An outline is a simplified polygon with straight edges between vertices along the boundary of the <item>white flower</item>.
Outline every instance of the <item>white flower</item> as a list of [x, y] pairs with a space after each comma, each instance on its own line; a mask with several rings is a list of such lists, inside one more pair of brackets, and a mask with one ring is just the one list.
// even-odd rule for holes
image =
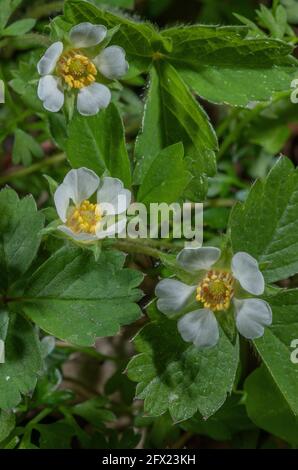
[[91, 57], [88, 48], [99, 45], [107, 35], [107, 28], [102, 25], [96, 25], [86, 22], [74, 26], [69, 33], [69, 41], [71, 46], [64, 46], [62, 42], [55, 42], [48, 49], [38, 63], [37, 68], [41, 78], [38, 85], [38, 96], [43, 102], [44, 108], [51, 112], [58, 112], [64, 104], [64, 91], [78, 90], [77, 97], [77, 108], [80, 114], [88, 116], [93, 115], [110, 104], [111, 93], [108, 87], [96, 81], [99, 74], [109, 79], [116, 79], [126, 75], [128, 68], [128, 64], [125, 58], [125, 52], [121, 47], [113, 45], [103, 49], [96, 57]]
[[[85, 242], [90, 242], [110, 236], [114, 236], [120, 233], [125, 229], [126, 223], [125, 213], [131, 201], [131, 195], [130, 191], [124, 188], [123, 184], [119, 179], [110, 177], [103, 177], [101, 180], [93, 171], [86, 168], [70, 170], [65, 177], [63, 183], [59, 185], [54, 195], [54, 200], [57, 212], [64, 225], [57, 227], [66, 234], [78, 241]], [[96, 193], [96, 202], [92, 203], [88, 199]], [[116, 222], [115, 216], [120, 216]]]
[[[200, 248], [185, 248], [177, 255], [177, 263], [186, 270], [197, 276], [198, 281], [196, 285], [189, 286], [175, 279], [164, 279], [158, 283], [155, 291], [158, 298], [157, 305], [160, 311], [169, 317], [173, 317], [180, 313], [185, 313], [178, 322], [178, 330], [185, 341], [191, 342], [199, 348], [213, 347], [217, 344], [219, 337], [219, 330], [216, 315], [217, 311], [229, 311], [232, 302], [235, 312], [236, 326], [240, 334], [249, 339], [254, 339], [260, 337], [264, 334], [264, 327], [272, 324], [272, 312], [269, 304], [265, 300], [254, 298], [244, 298], [245, 292], [255, 296], [263, 295], [265, 286], [263, 276], [259, 269], [257, 261], [246, 252], [238, 252], [232, 257], [230, 269], [223, 269], [216, 264], [221, 256], [221, 251], [214, 247], [204, 247]], [[241, 298], [235, 298], [235, 293], [241, 293]]]
[[0, 364], [6, 363], [5, 362], [5, 344], [3, 340], [1, 338], [0, 341]]

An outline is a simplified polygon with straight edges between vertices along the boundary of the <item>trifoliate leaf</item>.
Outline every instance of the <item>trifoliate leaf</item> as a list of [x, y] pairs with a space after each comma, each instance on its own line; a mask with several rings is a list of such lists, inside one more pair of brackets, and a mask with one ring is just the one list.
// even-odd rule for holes
[[10, 283], [26, 272], [35, 257], [39, 247], [41, 239], [40, 231], [43, 227], [44, 219], [43, 215], [37, 211], [36, 204], [32, 196], [26, 197], [20, 200], [16, 192], [12, 189], [6, 188], [0, 192], [0, 212], [1, 216], [0, 221], [0, 279], [2, 287], [7, 288]]
[[220, 341], [216, 347], [200, 351], [190, 343], [184, 342], [178, 332], [176, 321], [170, 320], [162, 316], [159, 320], [151, 322], [140, 331], [135, 339], [136, 350], [141, 353], [134, 357], [128, 365], [128, 376], [134, 381], [139, 382], [137, 389], [137, 397], [144, 400], [145, 412], [151, 416], [158, 416], [169, 410], [174, 421], [181, 421], [190, 418], [198, 411], [206, 418], [214, 414], [222, 405], [231, 391], [235, 378], [238, 361], [238, 342], [234, 347], [220, 329]]
[[117, 108], [114, 104], [110, 104], [110, 106], [96, 115], [91, 117], [87, 117], [76, 114], [70, 123], [68, 131], [69, 133], [66, 148], [67, 156], [74, 168], [78, 168], [84, 166], [94, 171], [100, 176], [105, 172], [114, 177], [120, 178], [124, 183], [127, 188], [131, 185], [130, 164], [125, 143], [123, 124]]
[[141, 298], [141, 292], [136, 288], [140, 283], [143, 277], [141, 273], [130, 269], [123, 269], [125, 255], [118, 252], [102, 252], [96, 262], [92, 253], [73, 248], [63, 248], [57, 252], [34, 273], [29, 281], [24, 296], [23, 308], [27, 315], [45, 331], [63, 340], [82, 346], [93, 345], [97, 336], [113, 336], [119, 331], [120, 325], [127, 325], [140, 317], [140, 309], [135, 302]]
[[5, 363], [0, 364], [0, 408], [8, 409], [16, 406], [21, 400], [21, 395], [27, 394], [33, 390], [36, 384], [38, 374], [41, 370], [42, 362], [38, 337], [37, 333], [32, 325], [18, 314], [10, 314], [7, 334], [5, 340]]
[[264, 265], [263, 273], [268, 282], [274, 282], [288, 277], [298, 272], [298, 172], [288, 158], [281, 157], [264, 181], [257, 181], [252, 188], [245, 203], [238, 203], [232, 211], [230, 223], [233, 252], [244, 251], [249, 253]]

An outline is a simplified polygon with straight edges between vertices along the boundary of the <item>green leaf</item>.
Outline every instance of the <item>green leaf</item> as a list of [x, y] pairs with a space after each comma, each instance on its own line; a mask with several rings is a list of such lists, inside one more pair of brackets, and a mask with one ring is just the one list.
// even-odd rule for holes
[[298, 5], [296, 1], [297, 0], [281, 0], [282, 5], [286, 8], [288, 21], [291, 23], [295, 24], [298, 23]]
[[0, 413], [0, 442], [7, 438], [15, 426], [15, 415], [13, 412], [9, 411], [1, 410]]
[[55, 143], [60, 149], [65, 150], [66, 148], [67, 141], [68, 137], [68, 131], [65, 117], [63, 114], [55, 113], [48, 113], [47, 117], [48, 119], [48, 124], [50, 133]]
[[139, 383], [137, 387], [137, 397], [144, 400], [145, 412], [151, 416], [159, 416], [168, 410], [175, 422], [181, 421], [190, 418], [198, 411], [203, 415], [205, 419], [212, 415], [222, 406], [232, 389], [235, 378], [238, 361], [238, 342], [234, 347], [220, 328], [220, 340], [216, 347], [201, 351], [192, 345], [183, 341], [177, 330], [177, 323], [162, 316], [159, 320], [153, 321], [142, 329], [135, 338], [135, 347], [140, 354], [134, 357], [128, 365], [128, 374], [130, 379]]
[[256, 182], [250, 191], [245, 203], [236, 205], [232, 212], [230, 223], [233, 252], [244, 251], [249, 253], [265, 266], [263, 272], [267, 282], [274, 282], [288, 277], [298, 272], [298, 171], [294, 169], [293, 165], [290, 160], [282, 156], [277, 162], [265, 180]]
[[54, 423], [48, 424], [38, 424], [33, 427], [40, 433], [40, 449], [71, 449], [71, 442], [72, 438], [76, 435], [76, 429], [66, 420], [61, 420]]
[[234, 434], [255, 428], [253, 424], [248, 417], [244, 403], [242, 402], [242, 398], [236, 395], [231, 395], [226, 401], [222, 407], [212, 416], [208, 420], [204, 420], [200, 414], [195, 415], [195, 416], [181, 425], [186, 430], [196, 434], [205, 435], [219, 441], [226, 440], [231, 440]]
[[130, 187], [131, 182], [130, 165], [125, 143], [124, 131], [122, 121], [117, 108], [114, 104], [110, 104], [110, 106], [96, 115], [91, 117], [86, 117], [76, 114], [69, 125], [69, 134], [66, 146], [66, 150], [69, 161], [74, 168], [78, 168], [84, 166], [94, 171], [100, 176], [104, 173], [121, 179], [126, 187]]
[[97, 428], [101, 428], [105, 422], [113, 421], [115, 419], [115, 415], [109, 410], [104, 407], [108, 404], [108, 400], [102, 397], [97, 397], [92, 399], [87, 400], [72, 407], [72, 413], [79, 416], [83, 418]]
[[40, 57], [40, 52], [38, 48], [36, 51], [30, 53], [30, 55], [26, 61], [20, 61], [17, 69], [13, 69], [11, 72], [13, 78], [9, 83], [10, 87], [20, 96], [26, 107], [35, 110], [33, 111], [44, 113], [44, 109], [41, 100], [38, 98], [36, 86], [32, 85], [32, 80], [36, 79], [37, 82], [38, 76], [36, 65]]
[[86, 252], [76, 248], [62, 248], [40, 267], [33, 275], [24, 294], [23, 308], [27, 315], [45, 331], [61, 339], [71, 343], [84, 346], [93, 345], [96, 337], [115, 335], [119, 330], [120, 325], [126, 325], [138, 319], [140, 315], [140, 308], [134, 303], [141, 298], [141, 292], [136, 288], [140, 283], [143, 277], [141, 273], [130, 269], [122, 269], [125, 257], [123, 253], [113, 252], [102, 252], [96, 262], [92, 252]]
[[273, 382], [269, 372], [263, 366], [256, 370], [246, 379], [244, 387], [247, 394], [246, 404], [248, 414], [254, 423], [261, 428], [296, 446], [298, 442], [298, 423], [297, 414], [295, 415], [293, 411], [278, 388]]
[[29, 19], [25, 19], [19, 20], [13, 23], [4, 29], [2, 33], [5, 36], [20, 36], [28, 32], [35, 26], [37, 20], [28, 18]]
[[285, 8], [281, 5], [278, 6], [274, 15], [272, 11], [268, 8], [263, 5], [260, 5], [260, 10], [256, 11], [261, 25], [269, 30], [271, 37], [279, 39], [283, 39], [287, 29], [287, 14]]
[[153, 43], [163, 43], [163, 39], [155, 29], [148, 23], [134, 22], [122, 16], [119, 16], [105, 10], [99, 9], [89, 3], [78, 0], [70, 0], [65, 3], [65, 19], [72, 24], [76, 24], [85, 21], [89, 21], [95, 24], [104, 24], [108, 29], [121, 25], [120, 29], [113, 37], [112, 43], [120, 46], [124, 48], [126, 52], [128, 60], [132, 62], [140, 71], [146, 71], [151, 64], [154, 51]]
[[43, 227], [44, 217], [40, 212], [37, 212], [36, 204], [32, 196], [29, 196], [19, 200], [17, 193], [12, 189], [6, 188], [0, 192], [0, 211], [1, 215], [0, 222], [0, 270], [1, 290], [8, 287], [9, 283], [17, 279], [27, 271], [35, 257], [39, 247], [41, 239], [40, 231]]
[[15, 407], [21, 400], [21, 395], [26, 394], [33, 390], [36, 384], [38, 374], [41, 370], [42, 362], [37, 332], [30, 323], [19, 315], [10, 314], [8, 328], [5, 343], [5, 363], [0, 365], [0, 408], [9, 409]]
[[205, 224], [212, 228], [216, 229], [220, 229], [224, 230], [226, 227], [228, 222], [229, 216], [229, 209], [228, 209], [224, 207], [212, 207], [214, 208], [206, 209], [204, 212], [204, 224]]
[[272, 296], [264, 297], [266, 301], [270, 304], [273, 314], [273, 323], [271, 327], [266, 328], [264, 336], [258, 339], [254, 340], [254, 344], [278, 390], [287, 404], [293, 415], [298, 416], [298, 396], [297, 392], [298, 374], [298, 370], [297, 365], [291, 362], [291, 355], [292, 351], [291, 344], [292, 340], [298, 338], [298, 319], [297, 315], [298, 303], [298, 289], [292, 290], [284, 290]]
[[39, 144], [33, 137], [20, 129], [15, 130], [15, 137], [12, 155], [13, 157], [13, 162], [16, 164], [21, 163], [26, 166], [29, 166], [32, 162], [32, 156], [38, 158], [42, 158], [44, 154], [42, 147]]
[[140, 184], [143, 180], [157, 154], [166, 147], [178, 142], [183, 142], [186, 155], [192, 158], [201, 175], [214, 175], [216, 168], [215, 152], [217, 148], [217, 141], [215, 133], [204, 110], [193, 97], [175, 69], [171, 65], [161, 61], [157, 68], [152, 68], [149, 88], [143, 121], [142, 130], [136, 142], [135, 155], [137, 161], [134, 178], [135, 184]]
[[297, 61], [289, 55], [292, 50], [292, 46], [281, 41], [267, 38], [258, 38], [244, 37], [246, 27], [219, 27], [195, 25], [195, 26], [171, 28], [166, 30], [162, 33], [173, 42], [173, 51], [167, 58], [177, 69], [187, 84], [200, 96], [212, 102], [219, 103], [228, 103], [232, 105], [246, 105], [251, 101], [264, 101], [270, 99], [275, 92], [280, 91], [290, 90], [290, 83], [297, 73]]
[[89, 0], [89, 1], [97, 6], [105, 8], [109, 8], [113, 7], [129, 9], [133, 9], [134, 5], [134, 0]]
[[[259, 145], [272, 157], [272, 155], [276, 155], [281, 152], [291, 135], [291, 125], [298, 120], [298, 108], [296, 104], [292, 103], [287, 99], [277, 101], [268, 107], [254, 118], [244, 132], [243, 137], [244, 139]], [[254, 109], [247, 112], [250, 113], [254, 113]]]
[[0, 30], [1, 34], [7, 23], [10, 17], [23, 0], [1, 0], [0, 17]]
[[138, 201], [147, 204], [154, 202], [162, 202], [170, 204], [171, 203], [177, 201], [192, 178], [191, 174], [185, 169], [184, 152], [183, 145], [179, 143], [168, 147], [161, 151], [152, 162], [150, 167], [147, 172], [139, 189], [138, 194]]

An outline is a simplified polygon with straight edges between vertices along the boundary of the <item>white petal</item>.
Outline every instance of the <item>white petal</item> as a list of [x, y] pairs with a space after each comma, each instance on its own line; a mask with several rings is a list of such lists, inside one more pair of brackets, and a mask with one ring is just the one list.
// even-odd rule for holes
[[238, 280], [243, 289], [250, 293], [254, 295], [259, 295], [263, 294], [265, 286], [264, 279], [263, 275], [259, 269], [258, 263], [252, 256], [247, 253], [243, 252], [238, 252], [233, 256], [231, 266], [234, 277]]
[[203, 247], [199, 248], [185, 248], [178, 254], [177, 259], [178, 264], [186, 270], [191, 272], [195, 272], [201, 270], [207, 270], [211, 268], [213, 264], [217, 262], [221, 255], [221, 249], [214, 247]]
[[270, 305], [263, 300], [250, 298], [252, 299], [245, 299], [241, 300], [237, 299], [234, 299], [234, 303], [236, 311], [236, 322], [237, 328], [241, 335], [249, 339], [254, 339], [263, 336], [264, 332], [264, 327], [271, 325], [272, 321], [272, 313]]
[[56, 66], [58, 60], [63, 51], [63, 43], [61, 42], [55, 42], [47, 49], [45, 53], [40, 60], [37, 65], [37, 69], [39, 74], [43, 76], [43, 75], [47, 75], [52, 73]]
[[83, 22], [73, 27], [70, 31], [69, 35], [71, 43], [77, 48], [91, 47], [96, 45], [100, 43], [106, 36], [107, 32], [107, 28], [102, 25], [95, 25], [88, 22]]
[[88, 233], [80, 232], [82, 233], [77, 233], [73, 232], [70, 228], [64, 225], [60, 225], [62, 226], [58, 226], [58, 229], [75, 240], [84, 242], [96, 240], [97, 238], [96, 236]]
[[126, 225], [127, 221], [126, 216], [115, 223], [113, 223], [105, 228], [104, 229], [103, 224], [99, 224], [96, 230], [96, 236], [98, 239], [102, 239], [107, 237], [111, 237], [123, 233], [126, 227]]
[[5, 344], [3, 340], [1, 338], [0, 340], [0, 364], [5, 363]]
[[219, 339], [219, 331], [217, 321], [212, 311], [208, 309], [200, 309], [189, 313], [183, 316], [178, 322], [178, 329], [184, 341], [191, 342], [197, 347], [201, 349], [206, 348], [214, 347], [217, 343]]
[[121, 77], [125, 75], [128, 71], [129, 65], [125, 58], [125, 50], [118, 46], [109, 46], [102, 51], [93, 61], [97, 67], [100, 72], [106, 77], [110, 79], [116, 79]]
[[72, 194], [69, 190], [69, 187], [65, 185], [62, 182], [62, 184], [58, 186], [54, 194], [54, 201], [59, 218], [64, 222], [66, 222], [67, 216], [67, 212]]
[[51, 112], [58, 112], [62, 107], [64, 103], [64, 93], [60, 90], [59, 86], [59, 82], [58, 78], [50, 75], [46, 75], [39, 80], [38, 89], [37, 93], [39, 98], [43, 101], [43, 105], [45, 109]]
[[97, 175], [93, 171], [83, 167], [79, 169], [74, 169], [68, 172], [64, 179], [63, 183], [59, 185], [54, 195], [54, 200], [59, 217], [64, 223], [66, 220], [66, 213], [70, 199], [77, 205], [81, 203], [84, 200], [89, 198], [97, 189], [100, 181]]
[[155, 289], [155, 295], [158, 297], [157, 306], [160, 311], [170, 317], [175, 315], [180, 312], [190, 303], [193, 298], [194, 301], [195, 297], [194, 294], [196, 290], [196, 286], [190, 286], [183, 283], [177, 280], [173, 279], [162, 279], [157, 285]]
[[100, 205], [105, 214], [110, 215], [114, 214], [115, 215], [120, 214], [126, 211], [130, 203], [131, 199], [131, 192], [124, 188], [122, 181], [116, 178], [108, 177], [103, 177], [102, 184], [98, 191], [97, 196], [97, 201]]
[[78, 95], [77, 104], [77, 108], [80, 114], [84, 116], [91, 116], [97, 114], [101, 109], [105, 109], [109, 104], [111, 100], [111, 93], [109, 89], [104, 85], [98, 83], [94, 83], [86, 87], [81, 89]]

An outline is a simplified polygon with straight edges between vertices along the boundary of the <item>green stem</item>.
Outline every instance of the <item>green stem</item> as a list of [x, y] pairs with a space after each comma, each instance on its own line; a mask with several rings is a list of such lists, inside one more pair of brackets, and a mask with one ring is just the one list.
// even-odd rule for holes
[[159, 259], [162, 254], [162, 252], [155, 248], [146, 245], [142, 245], [132, 242], [125, 240], [117, 240], [112, 246], [117, 249], [118, 249], [127, 253], [137, 254], [141, 254], [153, 257]]
[[204, 202], [204, 206], [205, 208], [212, 207], [210, 208], [219, 207], [233, 207], [237, 200], [225, 198], [221, 198], [219, 199], [211, 199], [208, 201]]
[[116, 362], [120, 361], [120, 359], [114, 356], [107, 355], [100, 352], [93, 348], [83, 347], [78, 346], [76, 347], [64, 342], [60, 341], [56, 341], [56, 347], [69, 350], [71, 352], [79, 352], [87, 355], [91, 357], [100, 360], [98, 361], [108, 360]]
[[9, 182], [15, 178], [21, 178], [27, 176], [44, 168], [50, 166], [55, 165], [65, 160], [67, 156], [63, 153], [61, 153], [50, 157], [46, 158], [39, 162], [35, 163], [28, 167], [24, 168], [20, 168], [5, 175], [0, 178], [0, 186], [5, 184]]
[[228, 130], [231, 123], [239, 114], [242, 110], [241, 108], [235, 108], [230, 111], [228, 115], [219, 125], [216, 130], [217, 135], [218, 139], [222, 137], [227, 130]]
[[52, 409], [50, 408], [45, 408], [39, 413], [28, 423], [26, 427], [32, 427], [44, 419], [46, 416], [52, 412]]
[[179, 242], [173, 242], [166, 240], [162, 239], [140, 238], [126, 238], [125, 241], [128, 241], [139, 246], [148, 246], [154, 248], [160, 249], [175, 250], [179, 250], [184, 247], [184, 243], [183, 241]]
[[192, 438], [193, 434], [192, 432], [186, 432], [171, 446], [170, 447], [170, 448], [175, 449], [180, 449], [184, 448], [185, 444]]
[[26, 425], [22, 439], [19, 445], [20, 448], [27, 448], [31, 441], [31, 435], [35, 425], [39, 423], [41, 421], [48, 415], [52, 412], [52, 408], [45, 408], [39, 413]]
[[25, 17], [37, 19], [44, 17], [52, 16], [50, 14], [62, 11], [64, 2], [61, 0], [56, 0], [58, 1], [53, 1], [49, 3], [38, 5], [28, 8]]

